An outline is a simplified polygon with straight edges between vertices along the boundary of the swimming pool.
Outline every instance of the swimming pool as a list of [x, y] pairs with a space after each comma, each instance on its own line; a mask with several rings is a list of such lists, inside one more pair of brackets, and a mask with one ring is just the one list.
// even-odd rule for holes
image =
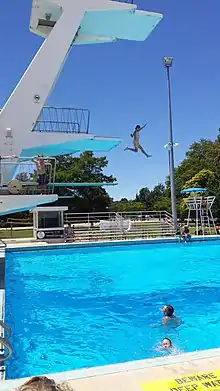
[[[184, 352], [219, 347], [220, 343], [219, 323], [220, 319], [220, 242], [207, 243], [136, 245], [94, 248], [43, 250], [6, 253], [6, 322], [12, 329], [13, 354], [7, 365], [7, 378], [11, 378], [76, 369], [80, 368], [154, 357], [161, 355], [154, 347], [164, 337], [169, 337], [180, 351]], [[174, 306], [177, 314], [185, 321], [179, 328], [167, 330], [160, 326], [161, 315], [159, 308], [168, 302]]]

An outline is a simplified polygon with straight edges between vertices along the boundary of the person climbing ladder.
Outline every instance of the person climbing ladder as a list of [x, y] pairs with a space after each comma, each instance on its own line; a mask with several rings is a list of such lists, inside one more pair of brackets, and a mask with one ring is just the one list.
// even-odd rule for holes
[[148, 155], [140, 144], [139, 141], [139, 133], [147, 124], [147, 123], [141, 127], [142, 126], [138, 125], [136, 126], [134, 131], [131, 135], [132, 139], [133, 137], [133, 142], [134, 148], [125, 147], [124, 151], [130, 150], [128, 151], [138, 152], [139, 149], [147, 158], [149, 158], [153, 155]]

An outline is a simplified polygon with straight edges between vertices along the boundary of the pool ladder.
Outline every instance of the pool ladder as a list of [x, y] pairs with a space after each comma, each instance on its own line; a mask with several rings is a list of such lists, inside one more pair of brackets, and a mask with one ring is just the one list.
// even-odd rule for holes
[[1, 362], [5, 361], [9, 359], [12, 353], [12, 349], [11, 345], [8, 340], [10, 338], [11, 334], [11, 330], [1, 319], [0, 321], [0, 325], [7, 333], [7, 335], [3, 337], [4, 336], [0, 336], [0, 344], [4, 346], [4, 350], [7, 349], [7, 354], [1, 355], [0, 356], [0, 362]]

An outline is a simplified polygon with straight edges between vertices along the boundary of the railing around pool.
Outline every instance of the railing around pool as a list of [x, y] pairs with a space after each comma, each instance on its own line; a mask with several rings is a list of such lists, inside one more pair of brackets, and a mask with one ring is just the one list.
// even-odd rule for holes
[[1, 247], [6, 248], [7, 247], [6, 243], [1, 239], [0, 240], [0, 248], [3, 248]]
[[[0, 195], [25, 195], [48, 194], [54, 194], [54, 186], [56, 171], [56, 166], [57, 162], [56, 158], [52, 157], [21, 157], [11, 156], [13, 157], [2, 157], [0, 160]], [[38, 182], [37, 163], [40, 158], [44, 163], [45, 175], [45, 183], [42, 187]]]
[[74, 232], [74, 241], [94, 241], [117, 240], [131, 240], [146, 239], [160, 237], [170, 237], [175, 236], [175, 233], [172, 216], [166, 211], [140, 211], [136, 212], [105, 212], [83, 213], [65, 213], [65, 223], [70, 223]]
[[[64, 224], [70, 223], [74, 231], [73, 240], [77, 242], [124, 240], [131, 240], [146, 239], [162, 237], [175, 237], [175, 232], [172, 217], [167, 211], [143, 211], [139, 212], [105, 212], [83, 213], [64, 213]], [[5, 221], [0, 230], [0, 236], [6, 238], [33, 237], [33, 217], [31, 213], [27, 218], [21, 219], [9, 218]]]
[[[12, 348], [11, 345], [8, 340], [10, 338], [11, 334], [11, 330], [1, 319], [0, 321], [0, 325], [1, 329], [2, 329], [0, 338], [1, 352], [3, 352], [4, 353], [0, 355], [0, 362], [3, 362], [7, 360], [11, 357], [12, 352]], [[4, 333], [6, 330], [7, 334], [5, 337]], [[7, 351], [6, 355], [5, 353], [5, 348]]]

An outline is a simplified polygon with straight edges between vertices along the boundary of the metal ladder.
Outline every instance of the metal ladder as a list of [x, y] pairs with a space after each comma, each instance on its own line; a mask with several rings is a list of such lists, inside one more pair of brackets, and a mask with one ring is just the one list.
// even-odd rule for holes
[[204, 234], [204, 230], [207, 225], [208, 230], [211, 235], [211, 231], [210, 220], [208, 215], [208, 211], [205, 210], [205, 212], [204, 210], [202, 214], [201, 212], [201, 224], [203, 232]]
[[7, 332], [7, 335], [3, 337], [2, 335], [0, 338], [0, 344], [4, 346], [7, 350], [7, 353], [2, 356], [0, 354], [0, 362], [3, 362], [9, 359], [10, 358], [13, 351], [11, 345], [8, 340], [10, 338], [11, 334], [11, 330], [1, 319], [0, 321], [0, 326], [1, 326], [3, 330]]

